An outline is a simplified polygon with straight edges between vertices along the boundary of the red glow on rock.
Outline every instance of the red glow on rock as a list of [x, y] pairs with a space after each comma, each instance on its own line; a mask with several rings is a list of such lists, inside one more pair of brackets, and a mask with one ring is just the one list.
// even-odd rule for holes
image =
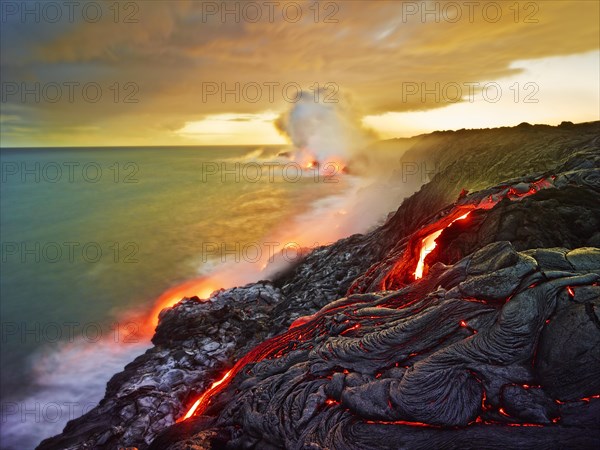
[[540, 424], [526, 423], [506, 423], [503, 425], [514, 427], [542, 427], [544, 426]]
[[474, 334], [477, 334], [477, 330], [476, 330], [469, 326], [467, 322], [463, 320], [462, 319], [459, 323], [460, 327], [465, 328]]
[[226, 283], [221, 283], [216, 279], [201, 278], [186, 282], [168, 290], [161, 295], [158, 299], [151, 314], [152, 327], [155, 327], [158, 323], [158, 316], [162, 310], [173, 306], [185, 297], [192, 297], [196, 296], [202, 299], [208, 299], [212, 292], [218, 289], [222, 286], [226, 286]]
[[492, 406], [487, 403], [487, 396], [485, 390], [483, 392], [481, 404], [482, 411], [486, 412], [487, 411], [491, 410]]
[[304, 316], [300, 317], [293, 322], [289, 327], [289, 329], [296, 328], [310, 321], [314, 318], [315, 315], [311, 315], [307, 316]]
[[362, 324], [358, 323], [340, 333], [342, 335], [344, 335], [349, 332], [355, 330], [359, 329], [362, 326], [360, 325]]
[[[504, 199], [519, 201], [544, 189], [553, 187], [551, 181], [543, 178], [528, 184], [523, 183], [513, 186], [499, 186], [490, 194], [483, 198], [475, 195], [460, 197], [455, 207], [436, 221], [423, 226], [409, 237], [402, 251], [400, 258], [395, 261], [386, 261], [373, 265], [358, 279], [351, 286], [348, 290], [347, 295], [375, 290], [396, 290], [416, 280], [422, 279], [427, 273], [427, 256], [437, 247], [436, 239], [454, 222], [465, 218], [474, 210], [489, 210], [493, 208]], [[381, 269], [386, 270], [381, 278]], [[395, 257], [395, 253], [391, 253], [390, 258]], [[392, 262], [391, 269], [387, 269]]]
[[192, 406], [183, 417], [177, 420], [176, 422], [180, 422], [185, 420], [194, 415], [197, 410], [203, 410], [210, 400], [211, 396], [214, 392], [218, 390], [219, 386], [221, 385], [231, 376], [232, 370], [230, 370], [219, 380], [214, 382], [209, 389], [202, 394], [195, 402]]
[[402, 425], [415, 427], [436, 428], [441, 428], [438, 426], [420, 422], [405, 421], [401, 420], [388, 422], [384, 421], [375, 421], [369, 420], [364, 422], [369, 424], [390, 425]]
[[573, 287], [567, 286], [567, 291], [569, 295], [569, 296], [573, 298], [575, 296], [575, 292], [574, 291], [572, 288]]
[[576, 400], [568, 400], [562, 401], [558, 399], [554, 400], [556, 404], [561, 405], [568, 404], [566, 403], [583, 402], [588, 403], [592, 400], [600, 399], [600, 394], [596, 394], [588, 397], [584, 397]]
[[499, 408], [498, 412], [502, 415], [506, 417], [509, 417], [510, 419], [510, 415], [506, 413], [504, 409], [503, 408]]
[[194, 402], [183, 417], [177, 421], [180, 422], [196, 415], [201, 415], [206, 409], [213, 398], [227, 386], [244, 367], [253, 362], [258, 362], [266, 359], [281, 357], [289, 351], [296, 349], [301, 342], [309, 341], [322, 333], [323, 321], [321, 317], [321, 313], [317, 313], [312, 320], [288, 330], [282, 334], [269, 339], [261, 343], [236, 362], [232, 369], [216, 382]]
[[419, 259], [416, 266], [414, 274], [415, 279], [419, 279], [423, 277], [424, 267], [424, 261], [428, 254], [432, 252], [435, 248], [437, 244], [436, 239], [440, 236], [444, 229], [452, 225], [455, 221], [466, 219], [470, 213], [470, 211], [451, 221], [447, 226], [432, 233], [422, 239], [421, 244], [419, 255]]

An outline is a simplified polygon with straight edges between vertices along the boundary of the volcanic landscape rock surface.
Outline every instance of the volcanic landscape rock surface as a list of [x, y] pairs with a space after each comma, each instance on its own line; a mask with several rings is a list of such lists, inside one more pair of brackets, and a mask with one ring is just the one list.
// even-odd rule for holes
[[[419, 139], [403, 158], [441, 160], [441, 171], [379, 228], [312, 251], [295, 269], [277, 279], [217, 292], [207, 301], [191, 298], [162, 313], [151, 348], [109, 381], [106, 396], [97, 408], [68, 424], [63, 434], [42, 442], [39, 449], [137, 447], [141, 449], [280, 448], [314, 449], [437, 448], [597, 448], [600, 439], [600, 123], [553, 127], [521, 126], [511, 129], [435, 133]], [[422, 236], [440, 228], [437, 247], [424, 259], [425, 275], [416, 282], [413, 275]], [[231, 375], [211, 396], [196, 415], [169, 428], [212, 383], [230, 370]], [[484, 170], [456, 180], [457, 165], [464, 160], [481, 164]], [[468, 217], [452, 221], [468, 209]], [[463, 188], [476, 192], [458, 196]]]
[[[535, 447], [543, 444], [593, 448], [600, 438], [600, 402], [596, 395], [600, 390], [600, 328], [598, 318], [600, 303], [600, 250], [594, 248], [533, 250], [518, 253], [508, 241], [493, 243], [452, 265], [438, 268], [422, 285], [411, 285], [397, 291], [374, 294], [355, 294], [328, 305], [315, 319], [288, 332], [297, 343], [293, 351], [246, 367], [206, 414], [218, 413], [212, 421], [199, 420], [202, 425], [198, 440], [206, 445], [206, 431], [215, 432], [211, 446], [233, 448], [408, 448], [427, 447], [431, 439], [444, 447], [483, 448], [482, 434], [477, 441], [465, 444], [479, 430], [490, 428], [486, 438]], [[152, 448], [181, 448], [167, 445], [171, 438], [157, 442]], [[193, 424], [179, 426], [184, 437]], [[302, 334], [310, 334], [310, 339], [297, 339]], [[195, 430], [187, 438], [194, 442]]]

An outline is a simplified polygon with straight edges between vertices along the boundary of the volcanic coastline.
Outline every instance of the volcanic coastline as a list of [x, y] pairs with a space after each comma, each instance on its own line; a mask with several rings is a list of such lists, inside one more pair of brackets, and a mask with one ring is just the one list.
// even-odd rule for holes
[[557, 127], [524, 124], [510, 128], [435, 132], [405, 141], [388, 141], [384, 146], [405, 145], [401, 161], [436, 167], [436, 174], [377, 228], [316, 249], [276, 278], [216, 292], [207, 299], [187, 298], [161, 312], [151, 347], [108, 381], [105, 396], [94, 410], [68, 423], [62, 434], [43, 441], [37, 449], [101, 449], [132, 448], [155, 450], [206, 449], [365, 449], [600, 448], [600, 122], [577, 124], [566, 122]]

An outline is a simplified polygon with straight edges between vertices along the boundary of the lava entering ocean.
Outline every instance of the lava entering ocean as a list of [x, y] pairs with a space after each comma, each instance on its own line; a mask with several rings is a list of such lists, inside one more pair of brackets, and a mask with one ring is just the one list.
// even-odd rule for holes
[[156, 302], [154, 307], [150, 315], [149, 321], [154, 329], [158, 323], [159, 315], [163, 309], [171, 307], [177, 303], [183, 298], [197, 297], [201, 299], [206, 299], [217, 289], [232, 287], [231, 282], [214, 274], [209, 277], [203, 277], [186, 282], [176, 286], [168, 290], [161, 295]]
[[163, 309], [173, 306], [183, 298], [197, 297], [206, 300], [214, 291], [243, 285], [258, 279], [269, 279], [282, 270], [301, 259], [308, 251], [320, 246], [328, 245], [342, 238], [357, 233], [362, 233], [373, 224], [373, 220], [388, 212], [386, 206], [377, 204], [373, 199], [378, 193], [364, 188], [367, 180], [349, 175], [341, 157], [327, 156], [319, 162], [313, 152], [305, 149], [292, 157], [298, 159], [299, 164], [305, 164], [309, 177], [316, 173], [324, 182], [330, 182], [345, 189], [340, 194], [332, 195], [316, 200], [308, 210], [280, 224], [259, 246], [264, 249], [257, 260], [244, 260], [231, 263], [226, 259], [212, 271], [200, 277], [177, 285], [160, 295], [146, 321], [147, 334], [151, 335], [158, 322], [158, 316]]

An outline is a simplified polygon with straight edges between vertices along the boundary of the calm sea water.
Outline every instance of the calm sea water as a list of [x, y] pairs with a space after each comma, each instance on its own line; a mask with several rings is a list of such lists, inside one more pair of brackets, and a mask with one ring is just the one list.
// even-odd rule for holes
[[[309, 177], [292, 183], [289, 178], [261, 176], [256, 182], [255, 172], [242, 173], [238, 182], [233, 174], [226, 177], [207, 174], [225, 162], [231, 170], [236, 162], [248, 162], [259, 153], [256, 147], [187, 147], [161, 148], [137, 148], [1, 149], [2, 170], [0, 209], [2, 251], [0, 297], [2, 332], [1, 360], [2, 364], [1, 395], [4, 403], [30, 395], [49, 374], [39, 361], [81, 333], [91, 342], [99, 334], [114, 333], [113, 324], [124, 311], [150, 309], [156, 298], [166, 289], [210, 269], [213, 255], [206, 255], [206, 243], [260, 242], [279, 223], [297, 214], [315, 201], [344, 190], [343, 184], [316, 183]], [[90, 371], [104, 363], [91, 346], [88, 354]], [[282, 148], [264, 147], [261, 158], [272, 159]], [[101, 386], [106, 383], [108, 375], [102, 374], [96, 382]]]

